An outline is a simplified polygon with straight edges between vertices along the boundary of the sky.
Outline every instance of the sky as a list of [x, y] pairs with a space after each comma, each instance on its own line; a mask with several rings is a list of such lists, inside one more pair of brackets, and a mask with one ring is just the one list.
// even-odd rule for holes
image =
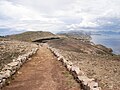
[[67, 30], [89, 30], [93, 31], [102, 30], [107, 30], [119, 32], [120, 30], [120, 0], [0, 0], [0, 35], [3, 34], [10, 34], [13, 32], [15, 33], [25, 31], [48, 31], [55, 32]]

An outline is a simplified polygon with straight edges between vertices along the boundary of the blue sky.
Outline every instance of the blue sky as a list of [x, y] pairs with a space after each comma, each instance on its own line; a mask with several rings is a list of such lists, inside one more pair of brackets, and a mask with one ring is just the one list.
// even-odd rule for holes
[[0, 35], [5, 33], [6, 32], [7, 34], [12, 33], [24, 31], [47, 31], [56, 32], [62, 30], [80, 30], [82, 29], [89, 30], [89, 29], [94, 31], [99, 30], [107, 30], [116, 31], [116, 32], [120, 31], [120, 0], [0, 0]]

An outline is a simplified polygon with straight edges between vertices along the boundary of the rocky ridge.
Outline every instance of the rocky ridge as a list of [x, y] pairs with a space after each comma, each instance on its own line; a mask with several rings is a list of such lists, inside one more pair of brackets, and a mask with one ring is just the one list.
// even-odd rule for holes
[[10, 35], [4, 37], [9, 39], [22, 41], [31, 42], [40, 38], [48, 37], [52, 37], [56, 36], [56, 35], [50, 32], [36, 31], [30, 31], [26, 32], [18, 34]]

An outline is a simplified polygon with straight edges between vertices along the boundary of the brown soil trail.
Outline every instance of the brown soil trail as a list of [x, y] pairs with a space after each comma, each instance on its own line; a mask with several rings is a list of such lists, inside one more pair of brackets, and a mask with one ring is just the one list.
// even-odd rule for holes
[[51, 53], [49, 49], [46, 48], [48, 47], [42, 46], [44, 47], [40, 47], [36, 55], [34, 56], [33, 56], [32, 60], [31, 60], [24, 64], [24, 65], [15, 76], [15, 79], [10, 83], [11, 84], [7, 86], [2, 90], [80, 90], [80, 88], [79, 86], [73, 78], [68, 72], [62, 65], [59, 61], [55, 60], [58, 59]]

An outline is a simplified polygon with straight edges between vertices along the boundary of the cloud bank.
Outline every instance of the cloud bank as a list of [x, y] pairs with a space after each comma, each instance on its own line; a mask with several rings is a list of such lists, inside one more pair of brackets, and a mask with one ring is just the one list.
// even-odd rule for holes
[[120, 0], [0, 0], [0, 30], [2, 29], [9, 28], [9, 29], [18, 31], [25, 30], [30, 30], [34, 31], [39, 30], [56, 32], [62, 30], [78, 30], [82, 29], [107, 30], [120, 30]]

